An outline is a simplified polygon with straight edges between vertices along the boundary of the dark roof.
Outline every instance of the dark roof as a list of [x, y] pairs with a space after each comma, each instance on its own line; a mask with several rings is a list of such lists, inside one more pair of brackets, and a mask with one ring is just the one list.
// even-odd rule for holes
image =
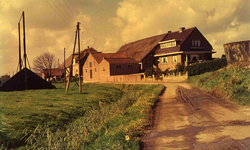
[[27, 78], [27, 88], [30, 89], [53, 89], [57, 88], [53, 85], [49, 83], [43, 79], [35, 73], [30, 70], [26, 68], [27, 69], [24, 68], [3, 84], [0, 87], [0, 91], [16, 91], [25, 90], [25, 71], [26, 69]]
[[137, 63], [137, 61], [135, 59], [131, 58], [103, 58], [111, 64], [130, 64]]
[[[89, 48], [88, 48], [80, 52], [80, 58], [82, 59], [85, 55], [87, 53], [100, 53], [98, 51], [91, 47]], [[65, 61], [65, 67], [68, 68], [70, 67], [72, 59], [73, 54], [71, 54]], [[59, 67], [59, 68], [63, 68], [64, 64], [64, 61]], [[74, 57], [76, 60], [77, 63], [78, 56], [79, 55], [75, 55]], [[77, 54], [77, 52], [74, 53]]]
[[82, 52], [84, 53], [81, 53], [80, 58], [82, 59], [85, 55], [87, 53], [100, 53], [98, 51], [91, 47], [86, 49]]
[[[177, 45], [183, 45], [181, 44], [185, 42], [185, 41], [194, 30], [198, 28], [194, 27], [192, 28], [184, 29], [180, 34], [179, 31], [172, 32], [167, 35], [162, 41], [166, 41], [175, 39], [176, 40], [180, 40], [180, 43]], [[175, 47], [171, 47], [163, 49], [157, 49], [155, 52], [155, 54], [172, 53], [175, 52], [179, 52], [181, 47], [182, 46], [177, 46]]]
[[133, 42], [124, 45], [116, 52], [119, 53], [124, 53], [124, 52], [128, 55], [126, 56], [132, 57], [137, 61], [139, 62], [140, 61], [149, 53], [150, 53], [152, 49], [158, 45], [158, 43], [164, 39], [164, 37], [169, 33], [164, 33], [166, 34], [163, 34], [147, 38], [143, 39]]
[[99, 64], [103, 59], [104, 58], [128, 58], [126, 54], [124, 53], [96, 53], [92, 54], [92, 55], [97, 62]]

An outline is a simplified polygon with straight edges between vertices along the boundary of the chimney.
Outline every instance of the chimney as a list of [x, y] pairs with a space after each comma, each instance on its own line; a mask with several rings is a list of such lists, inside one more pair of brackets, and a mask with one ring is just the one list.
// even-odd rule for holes
[[89, 45], [87, 48], [89, 49]]
[[168, 31], [168, 34], [172, 33], [170, 32], [172, 31]]
[[185, 27], [181, 27], [180, 29], [179, 27], [179, 33], [182, 33], [185, 29]]

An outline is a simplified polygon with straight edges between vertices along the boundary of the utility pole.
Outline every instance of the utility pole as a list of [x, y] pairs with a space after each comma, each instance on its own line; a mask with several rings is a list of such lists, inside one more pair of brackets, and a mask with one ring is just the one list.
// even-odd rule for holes
[[20, 32], [20, 22], [18, 22], [18, 27], [19, 41], [19, 67], [20, 71], [19, 69], [20, 72], [22, 68], [22, 64], [21, 53], [21, 45]]
[[80, 24], [79, 21], [77, 25], [78, 37], [78, 47], [79, 53], [78, 57], [79, 61], [78, 59], [79, 65], [79, 70], [78, 68], [79, 72], [79, 93], [82, 93], [82, 89], [81, 76], [81, 63], [80, 59], [81, 61], [80, 56], [80, 26], [79, 28]]
[[66, 87], [66, 73], [65, 60], [65, 54], [66, 52], [64, 47], [64, 72], [65, 70], [64, 79], [64, 87]]
[[24, 51], [24, 56], [25, 70], [25, 89], [27, 90], [28, 89], [27, 84], [27, 73], [26, 68], [27, 70], [26, 59], [27, 55], [26, 54], [26, 46], [25, 31], [25, 17], [24, 10], [22, 15], [23, 17], [23, 34], [24, 38], [23, 36]]
[[[78, 21], [77, 26], [77, 28], [75, 32], [75, 39], [74, 44], [72, 57], [71, 61], [70, 70], [67, 83], [66, 90], [65, 92], [67, 93], [69, 88], [70, 79], [72, 74], [73, 60], [75, 55], [78, 55], [79, 61], [78, 60], [79, 64], [79, 72], [80, 72], [80, 34], [79, 29], [80, 31], [79, 27], [80, 23]], [[80, 93], [82, 92], [81, 87], [81, 77], [80, 73], [79, 74], [79, 86], [76, 81], [76, 83], [79, 87], [79, 91]], [[78, 37], [78, 50], [79, 50], [78, 54], [75, 54], [75, 49], [77, 38]], [[77, 35], [78, 33], [78, 36]]]

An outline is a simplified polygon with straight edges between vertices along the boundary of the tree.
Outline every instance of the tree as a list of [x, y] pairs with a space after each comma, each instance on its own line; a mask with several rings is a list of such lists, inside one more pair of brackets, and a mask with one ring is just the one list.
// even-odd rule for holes
[[56, 57], [55, 56], [53, 53], [46, 52], [36, 57], [33, 62], [34, 67], [34, 71], [40, 73], [44, 73], [46, 79], [47, 78], [48, 78], [50, 82], [50, 77], [52, 77], [53, 73], [58, 66]]

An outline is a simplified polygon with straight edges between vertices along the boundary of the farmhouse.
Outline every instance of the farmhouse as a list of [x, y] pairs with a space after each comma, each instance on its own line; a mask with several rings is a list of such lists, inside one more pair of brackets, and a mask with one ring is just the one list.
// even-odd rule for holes
[[83, 81], [86, 82], [107, 82], [111, 81], [115, 82], [124, 81], [134, 81], [138, 80], [138, 82], [141, 78], [141, 74], [136, 74], [134, 73], [139, 73], [139, 66], [138, 62], [134, 59], [129, 57], [124, 53], [95, 53], [91, 54], [91, 52], [88, 56], [86, 61], [83, 67]]
[[[72, 59], [73, 56], [72, 72], [73, 77], [74, 76], [78, 76], [79, 74], [79, 60], [78, 55], [74, 55], [74, 58], [72, 53], [65, 61], [65, 67], [67, 70], [67, 75], [68, 75]], [[98, 51], [91, 47], [88, 47], [88, 48], [80, 52], [81, 66], [80, 64], [81, 68], [82, 68], [86, 60], [89, 53], [99, 53]], [[59, 68], [64, 68], [64, 61], [60, 66]], [[81, 77], [82, 75], [82, 70], [81, 72]]]
[[186, 29], [183, 27], [178, 30], [180, 31], [173, 32], [169, 31], [162, 41], [160, 42], [155, 50], [155, 53], [154, 57], [157, 58], [158, 62], [158, 67], [163, 71], [167, 69], [171, 70], [174, 69], [176, 64], [179, 63], [185, 64], [185, 66], [189, 65], [190, 64], [205, 61], [212, 60], [212, 53], [215, 53], [211, 45], [196, 27], [192, 28]]
[[140, 72], [145, 72], [146, 69], [152, 67], [155, 65], [163, 71], [167, 69], [174, 70], [177, 63], [181, 63], [187, 65], [203, 61], [212, 60], [212, 53], [215, 53], [211, 45], [196, 27], [186, 29], [182, 27], [177, 31], [173, 32], [169, 31], [170, 32], [164, 34], [147, 38], [126, 44], [121, 47], [117, 52], [118, 53], [125, 52], [129, 57], [133, 57], [139, 63], [140, 67]]

